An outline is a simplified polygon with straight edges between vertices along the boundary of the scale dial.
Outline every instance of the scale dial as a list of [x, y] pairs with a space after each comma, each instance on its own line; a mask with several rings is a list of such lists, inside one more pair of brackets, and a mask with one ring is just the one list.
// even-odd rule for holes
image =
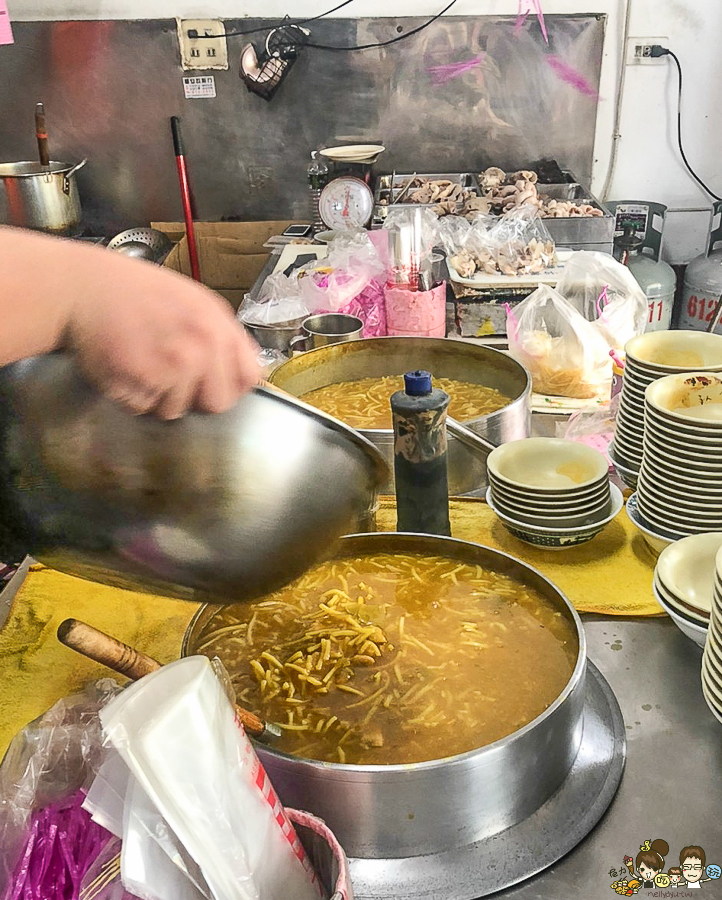
[[373, 193], [366, 183], [360, 179], [352, 176], [342, 176], [331, 181], [323, 188], [319, 200], [319, 210], [321, 218], [328, 228], [334, 230], [343, 230], [351, 228], [358, 228], [366, 226], [371, 219], [373, 213], [374, 203]]

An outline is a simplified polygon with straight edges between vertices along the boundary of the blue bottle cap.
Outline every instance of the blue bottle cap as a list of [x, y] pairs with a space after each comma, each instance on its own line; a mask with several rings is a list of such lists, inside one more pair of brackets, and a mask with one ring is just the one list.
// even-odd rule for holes
[[417, 371], [408, 372], [404, 374], [405, 388], [405, 392], [410, 396], [422, 396], [430, 394], [432, 390], [432, 376], [428, 371], [422, 370], [415, 370]]

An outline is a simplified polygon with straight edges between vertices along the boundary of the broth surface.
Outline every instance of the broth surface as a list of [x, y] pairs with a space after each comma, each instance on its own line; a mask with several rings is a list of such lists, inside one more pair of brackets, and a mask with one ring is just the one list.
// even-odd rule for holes
[[354, 764], [389, 764], [419, 762], [463, 753], [505, 737], [537, 717], [557, 698], [571, 676], [579, 649], [574, 624], [536, 592], [502, 575], [446, 558], [411, 554], [381, 554], [321, 564], [291, 585], [257, 602], [220, 607], [196, 640], [192, 651], [219, 657], [230, 674], [239, 704], [282, 726], [281, 750], [313, 759]]
[[[355, 428], [392, 428], [390, 398], [393, 393], [404, 388], [403, 376], [385, 376], [368, 378], [329, 385], [302, 395], [300, 399]], [[458, 420], [465, 421], [497, 411], [511, 402], [511, 398], [505, 396], [495, 389], [469, 382], [434, 377], [433, 386], [448, 393], [451, 399], [447, 414]]]

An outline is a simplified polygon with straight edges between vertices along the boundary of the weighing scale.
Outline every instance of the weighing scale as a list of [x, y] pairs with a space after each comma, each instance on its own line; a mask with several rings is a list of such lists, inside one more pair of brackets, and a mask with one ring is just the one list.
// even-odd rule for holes
[[374, 199], [372, 190], [362, 179], [351, 175], [343, 175], [332, 180], [322, 189], [319, 200], [319, 211], [321, 219], [328, 228], [335, 231], [366, 227], [371, 220], [374, 208]]

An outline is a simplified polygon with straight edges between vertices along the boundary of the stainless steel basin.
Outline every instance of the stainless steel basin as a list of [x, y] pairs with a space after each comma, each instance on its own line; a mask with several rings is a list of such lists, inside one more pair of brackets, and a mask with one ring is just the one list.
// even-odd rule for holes
[[[451, 850], [497, 834], [532, 815], [561, 786], [575, 759], [582, 739], [586, 662], [586, 641], [580, 618], [564, 595], [538, 571], [503, 553], [471, 543], [443, 537], [390, 533], [347, 536], [340, 543], [336, 558], [371, 554], [420, 552], [471, 563], [509, 576], [541, 593], [575, 628], [579, 649], [571, 678], [552, 705], [528, 725], [494, 744], [450, 758], [408, 765], [346, 765], [321, 762], [295, 757], [258, 744], [256, 749], [284, 805], [305, 809], [325, 819], [350, 857], [366, 858], [399, 858]], [[189, 626], [182, 647], [183, 655], [193, 655], [204, 626], [216, 608], [203, 606]]]
[[[271, 383], [296, 396], [335, 383], [375, 376], [400, 375], [412, 369], [427, 369], [434, 376], [473, 382], [496, 389], [512, 399], [502, 410], [463, 423], [495, 445], [529, 436], [531, 425], [531, 377], [521, 365], [506, 354], [491, 348], [456, 340], [440, 338], [382, 337], [321, 348], [294, 357], [277, 368], [268, 378]], [[461, 495], [485, 490], [487, 484], [485, 459], [469, 450], [450, 433], [448, 447], [448, 480], [450, 495]], [[380, 489], [382, 493], [393, 494], [393, 433], [391, 429], [361, 429], [361, 433], [376, 445], [389, 465], [390, 478]]]
[[331, 551], [335, 540], [355, 524], [373, 504], [376, 488], [387, 477], [385, 464], [372, 444], [352, 430], [312, 408], [264, 389], [256, 389], [225, 414], [214, 416], [195, 414], [167, 423], [150, 416], [133, 416], [99, 394], [79, 374], [70, 356], [54, 354], [30, 359], [0, 371], [0, 552], [20, 558], [27, 553], [58, 570], [108, 584], [189, 599], [213, 598], [225, 603], [248, 599], [284, 585]]

